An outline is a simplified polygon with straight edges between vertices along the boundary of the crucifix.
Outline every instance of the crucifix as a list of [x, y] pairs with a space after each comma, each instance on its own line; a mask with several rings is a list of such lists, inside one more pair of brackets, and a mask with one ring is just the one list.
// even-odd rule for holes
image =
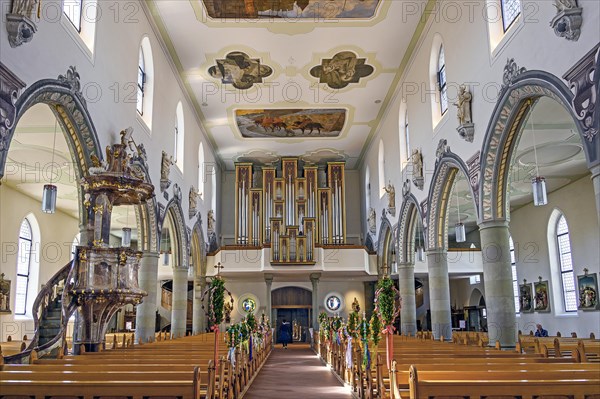
[[217, 277], [220, 277], [220, 271], [225, 268], [224, 267], [219, 261], [214, 267], [216, 270], [217, 268]]

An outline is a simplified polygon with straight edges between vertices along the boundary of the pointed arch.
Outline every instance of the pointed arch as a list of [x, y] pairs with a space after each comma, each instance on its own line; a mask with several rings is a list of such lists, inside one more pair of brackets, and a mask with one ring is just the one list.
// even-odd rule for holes
[[469, 178], [469, 173], [466, 165], [459, 156], [451, 152], [448, 146], [436, 162], [435, 168], [428, 196], [428, 210], [425, 216], [427, 223], [425, 227], [426, 231], [426, 241], [427, 249], [432, 249], [444, 250], [448, 248], [448, 234], [447, 217], [448, 203], [456, 179], [457, 173], [462, 173], [469, 182], [469, 187], [475, 211], [478, 211], [473, 183]]
[[[398, 264], [415, 264], [414, 253], [415, 250], [413, 237], [414, 237], [419, 221], [424, 220], [422, 219], [421, 210], [418, 201], [412, 193], [408, 193], [404, 197], [399, 215], [397, 244], [398, 248]], [[428, 244], [424, 243], [425, 247]], [[408, 184], [411, 184], [409, 180]]]
[[175, 230], [171, 236], [174, 241], [172, 244], [173, 252], [173, 261], [177, 268], [189, 269], [189, 256], [190, 250], [188, 235], [184, 215], [180, 201], [180, 197], [176, 195], [166, 206], [164, 214], [159, 222], [160, 228], [159, 234], [162, 230], [167, 217], [170, 218]]
[[377, 262], [378, 276], [381, 278], [384, 272], [384, 266], [387, 266], [387, 274], [389, 275], [391, 271], [391, 253], [395, 244], [393, 240], [393, 227], [386, 215], [384, 209], [381, 219], [378, 238], [377, 257]]
[[[534, 70], [528, 71], [518, 68], [514, 60], [510, 60], [505, 69], [505, 82], [487, 128], [482, 148], [480, 160], [482, 181], [479, 188], [480, 207], [479, 214], [482, 221], [497, 221], [510, 220], [509, 204], [509, 175], [521, 134], [523, 124], [539, 99], [543, 97], [548, 97], [560, 103], [572, 117], [583, 145], [589, 169], [600, 163], [599, 134], [585, 134], [585, 127], [574, 113], [572, 108], [573, 94], [561, 79], [547, 72]], [[600, 74], [596, 71], [595, 80]]]
[[207, 245], [202, 228], [201, 224], [202, 224], [201, 220], [199, 219], [194, 226], [192, 230], [192, 234], [191, 241], [190, 245], [194, 268], [194, 275], [196, 276], [205, 277], [207, 270]]

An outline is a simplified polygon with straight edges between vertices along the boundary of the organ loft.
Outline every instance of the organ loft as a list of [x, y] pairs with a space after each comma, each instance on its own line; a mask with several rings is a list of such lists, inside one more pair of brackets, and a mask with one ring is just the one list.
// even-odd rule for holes
[[235, 177], [236, 196], [235, 205], [235, 241], [237, 245], [242, 246], [270, 248], [272, 265], [300, 264], [315, 265], [315, 247], [337, 246], [346, 244], [345, 169], [345, 162], [328, 162], [324, 165], [304, 164], [298, 157], [283, 157], [279, 165], [262, 167], [248, 163], [237, 163]]

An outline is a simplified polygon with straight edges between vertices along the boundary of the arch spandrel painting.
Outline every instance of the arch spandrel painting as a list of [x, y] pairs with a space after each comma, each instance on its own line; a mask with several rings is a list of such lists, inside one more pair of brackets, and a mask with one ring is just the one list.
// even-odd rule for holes
[[210, 18], [243, 18], [256, 19], [275, 18], [315, 20], [332, 19], [369, 19], [374, 17], [381, 0], [201, 0]]
[[242, 136], [246, 138], [267, 138], [276, 137], [280, 138], [325, 137], [338, 137], [343, 129], [346, 119], [346, 109], [249, 109], [247, 110], [235, 110], [235, 116], [237, 125]]

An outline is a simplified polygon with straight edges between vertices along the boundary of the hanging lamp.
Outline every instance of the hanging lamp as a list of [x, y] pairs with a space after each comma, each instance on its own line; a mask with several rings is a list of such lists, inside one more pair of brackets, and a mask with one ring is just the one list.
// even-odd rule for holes
[[131, 245], [131, 232], [132, 232], [131, 228], [127, 227], [128, 225], [129, 227], [129, 205], [127, 208], [126, 227], [122, 227], [122, 235], [121, 246], [124, 247], [130, 247]]
[[534, 155], [536, 170], [536, 176], [532, 180], [532, 189], [534, 206], [542, 206], [548, 204], [545, 177], [540, 176], [538, 162], [536, 145], [535, 132], [535, 127], [532, 121], [532, 129], [533, 141]]
[[53, 214], [56, 212], [57, 194], [57, 187], [53, 184], [54, 176], [54, 161], [56, 140], [57, 128], [57, 119], [55, 121], [52, 156], [51, 169], [50, 184], [45, 184], [43, 188], [42, 203], [42, 212], [49, 214]]
[[422, 262], [426, 261], [425, 260], [425, 254], [424, 247], [421, 243], [421, 235], [418, 231], [417, 234], [418, 242], [416, 250], [417, 257], [417, 261]]
[[458, 193], [457, 191], [456, 195], [457, 207], [458, 223], [456, 223], [455, 228], [455, 240], [457, 243], [461, 243], [466, 241], [466, 237], [465, 228], [464, 224], [461, 222], [460, 211]]

